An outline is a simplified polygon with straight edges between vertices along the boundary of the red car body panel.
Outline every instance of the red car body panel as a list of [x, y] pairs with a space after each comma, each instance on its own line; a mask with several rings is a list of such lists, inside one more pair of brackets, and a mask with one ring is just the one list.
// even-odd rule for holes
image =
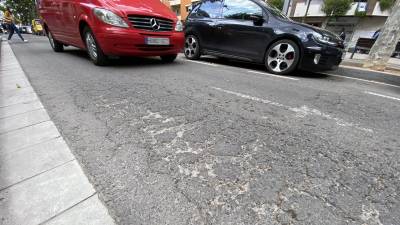
[[[80, 48], [85, 49], [86, 47], [81, 35], [80, 24], [86, 24], [92, 30], [98, 43], [106, 55], [158, 56], [176, 54], [182, 50], [184, 43], [184, 33], [175, 31], [157, 31], [145, 30], [134, 28], [128, 19], [128, 15], [148, 16], [151, 17], [167, 19], [174, 21], [174, 28], [178, 20], [175, 14], [166, 6], [158, 0], [40, 0], [37, 6], [45, 27], [51, 31], [55, 39], [62, 43]], [[98, 19], [93, 13], [93, 8], [101, 8], [109, 10], [121, 17], [129, 26], [129, 28], [123, 28], [109, 25]], [[145, 40], [146, 37], [168, 37], [170, 40], [170, 46], [154, 46], [146, 45]]]

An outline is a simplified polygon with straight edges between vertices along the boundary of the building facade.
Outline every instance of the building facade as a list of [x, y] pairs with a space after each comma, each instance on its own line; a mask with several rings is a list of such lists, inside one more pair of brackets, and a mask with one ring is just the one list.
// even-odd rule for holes
[[[390, 13], [388, 10], [382, 11], [378, 0], [356, 0], [352, 3], [351, 8], [346, 14], [345, 16], [339, 17], [327, 17], [322, 9], [325, 0], [311, 0], [309, 10], [305, 18], [305, 22], [312, 25], [321, 27], [322, 26], [331, 31], [338, 34], [345, 28], [346, 34], [346, 41], [349, 46], [353, 46], [359, 37], [371, 38], [376, 31], [384, 26], [386, 20]], [[288, 14], [291, 18], [297, 21], [302, 21], [305, 15], [308, 2], [307, 0], [291, 0], [289, 7]], [[356, 16], [356, 11], [362, 12], [363, 16]]]
[[175, 12], [179, 19], [184, 20], [185, 20], [189, 12], [189, 9], [191, 5], [195, 2], [200, 1], [198, 0], [162, 0], [162, 2], [168, 6]]

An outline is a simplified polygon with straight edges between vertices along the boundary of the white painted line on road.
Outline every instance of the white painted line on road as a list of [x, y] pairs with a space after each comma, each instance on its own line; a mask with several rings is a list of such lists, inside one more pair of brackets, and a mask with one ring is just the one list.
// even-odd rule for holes
[[303, 117], [310, 116], [321, 117], [325, 119], [334, 121], [338, 126], [345, 127], [352, 127], [359, 130], [370, 133], [374, 133], [372, 129], [362, 127], [357, 124], [350, 122], [348, 122], [344, 120], [325, 113], [317, 109], [309, 108], [308, 106], [304, 105], [301, 107], [292, 107], [276, 102], [270, 101], [270, 100], [252, 96], [245, 94], [224, 89], [217, 87], [211, 87], [212, 89], [225, 93], [229, 94], [246, 99], [282, 108], [292, 112], [296, 113], [295, 116], [301, 118], [305, 118]]
[[183, 61], [195, 63], [206, 65], [215, 67], [219, 67], [217, 66], [219, 65], [215, 64], [201, 61], [189, 60], [183, 59]]
[[367, 94], [368, 94], [376, 96], [385, 98], [395, 100], [400, 101], [400, 98], [398, 98], [394, 97], [381, 94], [373, 92], [367, 91], [364, 92]]
[[400, 88], [400, 86], [386, 83], [375, 81], [369, 80], [358, 78], [351, 77], [339, 75], [327, 73], [322, 73], [320, 74], [325, 74], [325, 75], [337, 77], [351, 79], [355, 80], [360, 81], [371, 83], [383, 85], [393, 87]]
[[256, 74], [260, 74], [263, 75], [277, 78], [286, 79], [292, 80], [299, 81], [299, 79], [285, 76], [276, 75], [268, 73], [251, 70], [248, 70], [247, 72]]

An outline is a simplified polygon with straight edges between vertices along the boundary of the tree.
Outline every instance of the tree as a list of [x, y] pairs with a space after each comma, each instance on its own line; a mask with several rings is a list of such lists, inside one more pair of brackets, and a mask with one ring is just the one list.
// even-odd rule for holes
[[393, 8], [393, 6], [395, 2], [395, 0], [380, 0], [379, 2], [381, 10], [384, 11], [390, 9], [392, 6]]
[[322, 10], [328, 17], [331, 16], [342, 16], [346, 14], [348, 10], [350, 10], [353, 0], [324, 0], [324, 4], [322, 8]]
[[391, 15], [388, 18], [384, 26], [381, 31], [381, 33], [370, 51], [368, 59], [364, 62], [364, 67], [373, 69], [381, 71], [385, 70], [388, 62], [393, 53], [400, 38], [400, 0], [397, 0], [391, 11]]
[[273, 6], [280, 10], [282, 10], [284, 5], [284, 0], [268, 0], [268, 3]]
[[29, 24], [37, 15], [36, 8], [33, 0], [6, 0], [6, 5], [8, 6], [14, 11], [14, 15], [16, 18], [18, 20], [24, 24]]

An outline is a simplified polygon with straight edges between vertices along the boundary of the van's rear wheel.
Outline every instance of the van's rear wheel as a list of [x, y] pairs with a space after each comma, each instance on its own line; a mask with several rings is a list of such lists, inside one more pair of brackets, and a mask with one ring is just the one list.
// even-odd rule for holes
[[284, 75], [292, 73], [296, 69], [299, 62], [300, 56], [300, 50], [297, 44], [290, 40], [280, 40], [273, 44], [267, 51], [265, 59], [265, 65], [269, 72], [276, 74]]
[[101, 48], [98, 44], [92, 31], [87, 27], [84, 30], [83, 35], [84, 33], [84, 38], [88, 54], [90, 58], [95, 65], [102, 66], [107, 65], [108, 59], [106, 55], [103, 52]]
[[200, 58], [201, 54], [201, 48], [199, 39], [194, 35], [188, 35], [187, 37], [186, 35], [184, 50], [185, 57], [191, 60], [195, 60]]
[[65, 49], [64, 48], [63, 44], [54, 39], [54, 37], [50, 31], [49, 30], [47, 35], [50, 43], [50, 44], [52, 48], [55, 52], [61, 52]]

